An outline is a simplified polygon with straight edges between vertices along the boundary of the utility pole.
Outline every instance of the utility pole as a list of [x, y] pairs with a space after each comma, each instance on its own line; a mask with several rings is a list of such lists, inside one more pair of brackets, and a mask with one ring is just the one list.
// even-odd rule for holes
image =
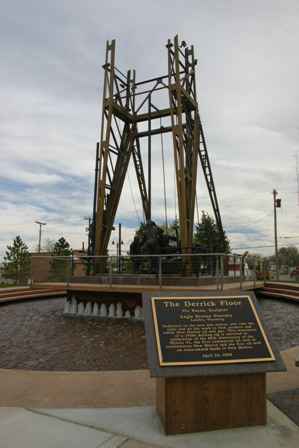
[[38, 253], [42, 252], [41, 251], [41, 238], [42, 230], [42, 226], [44, 226], [47, 224], [39, 221], [35, 221], [35, 223], [39, 225], [39, 234], [38, 249]]
[[279, 266], [278, 251], [278, 247], [277, 228], [277, 208], [281, 208], [281, 199], [277, 198], [277, 192], [274, 188], [273, 193], [273, 197], [274, 217], [274, 233], [275, 249], [275, 253], [276, 273], [276, 279], [278, 282], [279, 278]]

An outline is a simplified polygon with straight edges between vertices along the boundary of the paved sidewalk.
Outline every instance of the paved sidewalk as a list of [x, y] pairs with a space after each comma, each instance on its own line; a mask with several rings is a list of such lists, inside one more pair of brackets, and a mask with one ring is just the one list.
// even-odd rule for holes
[[[8, 406], [42, 408], [92, 408], [142, 406], [154, 405], [155, 397], [155, 379], [151, 378], [148, 370], [114, 371], [84, 372], [55, 372], [0, 369], [0, 406]], [[267, 393], [271, 393], [299, 388], [299, 367], [295, 367], [295, 362], [299, 357], [299, 346], [281, 353], [287, 368], [287, 372], [267, 373]]]
[[0, 408], [0, 448], [6, 448], [97, 448], [152, 448], [156, 447], [175, 448], [230, 448], [250, 448], [254, 446], [266, 448], [297, 448], [299, 444], [299, 428], [277, 409], [272, 404], [268, 403], [268, 424], [263, 426], [225, 430], [175, 436], [164, 436], [160, 423], [152, 407], [97, 409], [34, 410], [18, 408]]
[[299, 367], [295, 366], [296, 361], [299, 357], [299, 345], [290, 349], [281, 352], [282, 357], [287, 369], [287, 372], [281, 372], [271, 373], [267, 374], [267, 393], [271, 393], [280, 391], [284, 391], [299, 388]]
[[[13, 405], [23, 407], [0, 407], [0, 448], [83, 448], [152, 448], [156, 447], [175, 448], [222, 448], [252, 448], [253, 443], [256, 447], [283, 448], [294, 448], [299, 446], [299, 428], [284, 414], [268, 401], [268, 424], [264, 426], [166, 437], [163, 433], [159, 420], [155, 413], [154, 408], [146, 405], [154, 403], [154, 380], [150, 378], [148, 371], [67, 373], [63, 372], [35, 372], [0, 370], [0, 404]], [[299, 352], [299, 346], [282, 353], [289, 372], [268, 375], [268, 393], [298, 387], [299, 381], [298, 368], [294, 364]], [[52, 409], [56, 406], [72, 407], [72, 409]]]
[[6, 406], [38, 408], [94, 408], [140, 406], [153, 405], [155, 396], [155, 380], [151, 378], [149, 370], [113, 371], [85, 372], [55, 372], [0, 369], [0, 406]]

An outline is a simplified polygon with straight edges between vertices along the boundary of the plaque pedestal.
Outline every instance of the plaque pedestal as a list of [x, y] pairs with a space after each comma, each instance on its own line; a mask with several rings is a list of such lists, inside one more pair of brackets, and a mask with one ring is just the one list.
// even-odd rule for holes
[[245, 426], [266, 425], [266, 402], [265, 373], [254, 373], [250, 374], [184, 377], [156, 377], [156, 410], [161, 419], [166, 434], [175, 434], [231, 428]]

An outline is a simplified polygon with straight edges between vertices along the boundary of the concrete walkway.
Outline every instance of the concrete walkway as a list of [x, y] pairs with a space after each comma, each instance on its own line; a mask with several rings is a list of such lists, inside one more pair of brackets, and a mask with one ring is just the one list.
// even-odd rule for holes
[[[81, 372], [56, 372], [0, 369], [0, 406], [8, 406], [42, 408], [94, 408], [144, 406], [153, 405], [155, 397], [155, 380], [151, 378], [148, 370], [116, 371]], [[271, 393], [299, 388], [299, 368], [294, 365], [299, 356], [299, 346], [281, 353], [287, 368], [287, 372], [267, 373], [267, 393]]]
[[38, 408], [81, 408], [141, 406], [152, 405], [154, 401], [155, 387], [155, 380], [151, 378], [148, 370], [124, 371], [75, 372], [56, 372], [21, 370], [0, 369], [0, 406], [6, 406]]
[[[148, 371], [104, 372], [40, 372], [0, 370], [0, 405], [17, 407], [0, 407], [0, 448], [80, 448], [152, 448], [156, 447], [175, 448], [252, 448], [252, 446], [267, 448], [294, 448], [299, 446], [299, 427], [268, 401], [268, 422], [266, 426], [252, 427], [175, 436], [165, 436], [153, 406], [147, 406], [154, 403], [154, 380], [150, 378]], [[299, 346], [282, 353], [288, 369], [285, 373], [268, 374], [267, 391], [272, 392], [299, 387], [299, 378], [298, 369], [295, 365], [295, 359], [299, 353]]]
[[270, 393], [289, 390], [299, 388], [299, 369], [296, 365], [296, 360], [299, 359], [299, 346], [280, 352], [285, 363], [287, 370], [286, 372], [281, 372], [271, 373], [267, 374], [267, 392]]
[[252, 446], [267, 448], [297, 448], [299, 444], [299, 428], [277, 409], [272, 404], [268, 403], [268, 424], [263, 426], [233, 429], [174, 436], [165, 436], [153, 408], [149, 407], [94, 409], [35, 410], [16, 408], [0, 408], [0, 448], [6, 448], [80, 448], [152, 448], [156, 447], [179, 448], [234, 448], [252, 448]]

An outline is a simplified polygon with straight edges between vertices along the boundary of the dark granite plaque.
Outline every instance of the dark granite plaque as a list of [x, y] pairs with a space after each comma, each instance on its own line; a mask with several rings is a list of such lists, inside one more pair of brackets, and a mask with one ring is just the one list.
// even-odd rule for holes
[[250, 363], [276, 361], [273, 352], [257, 313], [253, 302], [250, 296], [226, 296], [177, 297], [152, 297], [151, 301], [159, 362], [160, 366], [176, 366], [222, 364]]

